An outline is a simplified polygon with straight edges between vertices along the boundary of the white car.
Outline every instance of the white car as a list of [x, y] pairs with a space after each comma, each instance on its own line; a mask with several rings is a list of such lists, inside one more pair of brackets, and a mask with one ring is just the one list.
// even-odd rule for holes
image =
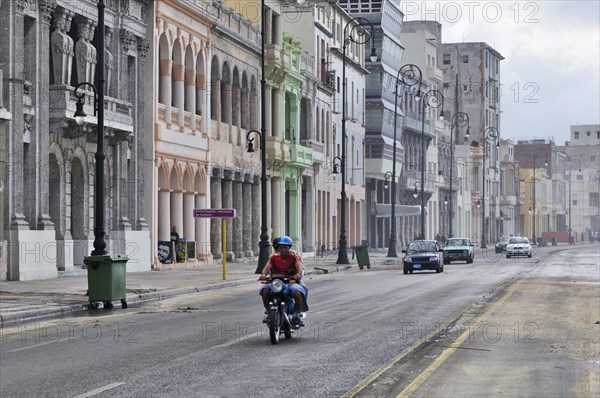
[[532, 251], [530, 241], [525, 237], [511, 237], [508, 242], [506, 248], [506, 258], [510, 258], [513, 256], [526, 256], [531, 259], [532, 255]]

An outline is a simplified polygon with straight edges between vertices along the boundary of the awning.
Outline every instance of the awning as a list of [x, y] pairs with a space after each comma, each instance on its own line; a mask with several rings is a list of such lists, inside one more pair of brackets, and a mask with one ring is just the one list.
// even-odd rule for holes
[[[402, 217], [420, 215], [421, 213], [421, 205], [400, 205], [396, 204], [395, 209], [395, 217]], [[378, 217], [391, 217], [391, 204], [387, 204], [375, 203], [375, 215]], [[428, 214], [426, 207], [425, 209], [425, 214]]]

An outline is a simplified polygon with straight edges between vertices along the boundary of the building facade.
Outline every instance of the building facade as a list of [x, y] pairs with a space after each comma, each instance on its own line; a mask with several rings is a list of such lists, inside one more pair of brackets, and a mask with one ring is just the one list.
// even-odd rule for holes
[[[442, 67], [448, 72], [444, 76], [444, 94], [446, 102], [454, 103], [455, 110], [465, 112], [469, 117], [469, 135], [466, 142], [470, 145], [468, 164], [472, 175], [471, 182], [472, 235], [471, 240], [484, 246], [497, 240], [502, 229], [503, 217], [500, 216], [500, 186], [499, 141], [502, 135], [501, 127], [500, 88], [501, 80], [500, 63], [504, 58], [497, 50], [485, 43], [475, 42], [473, 43], [443, 43], [439, 55]], [[463, 143], [467, 132], [463, 130], [456, 136], [457, 142]]]
[[[142, 171], [143, 161], [147, 155], [143, 142], [145, 124], [149, 117], [144, 107], [146, 93], [144, 89], [146, 57], [149, 46], [146, 13], [148, 1], [106, 1], [104, 49], [97, 48], [98, 3], [91, 1], [74, 2], [45, 0], [0, 2], [0, 24], [4, 27], [0, 41], [0, 68], [3, 72], [3, 92], [7, 114], [3, 115], [2, 139], [5, 157], [3, 196], [3, 231], [6, 244], [6, 278], [10, 280], [42, 279], [56, 277], [59, 270], [69, 270], [78, 265], [83, 265], [83, 259], [90, 252], [93, 240], [94, 214], [95, 157], [96, 147], [95, 86], [97, 69], [103, 67], [105, 74], [105, 169], [106, 193], [101, 201], [105, 207], [105, 227], [109, 254], [123, 254], [129, 256], [128, 271], [150, 270], [150, 233], [146, 219], [146, 204], [141, 194], [145, 182]], [[83, 95], [86, 117], [82, 126], [75, 124], [76, 95]], [[97, 53], [104, 51], [105, 65], [97, 65]]]
[[[218, 14], [208, 7], [199, 7], [192, 1], [160, 1], [152, 3], [154, 12], [152, 65], [153, 87], [152, 108], [153, 122], [150, 126], [154, 132], [146, 144], [152, 149], [154, 162], [146, 164], [145, 172], [148, 180], [152, 182], [152, 189], [145, 192], [152, 206], [150, 213], [153, 242], [153, 264], [155, 268], [171, 267], [210, 259], [211, 249], [221, 248], [217, 241], [213, 246], [208, 236], [209, 220], [193, 218], [193, 208], [210, 208], [210, 159], [211, 129], [209, 96], [218, 94], [218, 89], [210, 85], [209, 78], [213, 72], [219, 73], [222, 63], [210, 64], [213, 59], [220, 59], [213, 54], [211, 28], [217, 24]], [[180, 239], [177, 243], [171, 241], [171, 231], [176, 231]], [[169, 247], [170, 255], [163, 254], [165, 247]], [[220, 136], [217, 127], [215, 135]], [[209, 92], [216, 89], [216, 94]], [[211, 70], [212, 65], [217, 71]]]

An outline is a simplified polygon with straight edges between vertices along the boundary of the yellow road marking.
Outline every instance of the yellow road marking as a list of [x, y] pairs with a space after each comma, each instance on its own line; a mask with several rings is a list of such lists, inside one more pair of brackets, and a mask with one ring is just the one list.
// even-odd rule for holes
[[[444, 330], [453, 320], [442, 323], [437, 329], [430, 332], [424, 337], [420, 338], [409, 347], [382, 367], [378, 369], [342, 396], [342, 398], [350, 398], [354, 397], [380, 377], [387, 371], [394, 366], [418, 347], [422, 342], [430, 339], [437, 334], [440, 330]], [[466, 329], [449, 348], [448, 348], [418, 377], [405, 388], [397, 397], [405, 397], [411, 394], [448, 358], [460, 347], [469, 336], [470, 330]], [[476, 320], [483, 321], [488, 318], [493, 311], [507, 300], [512, 295], [516, 288], [517, 282], [510, 289], [483, 314]]]
[[[397, 396], [397, 398], [410, 396], [414, 392], [461, 346], [469, 336], [470, 330], [466, 329], [455, 341], [450, 347], [446, 349], [434, 360], [430, 366], [426, 369], [416, 378], [401, 392]], [[512, 285], [510, 289], [483, 314], [476, 319], [477, 322], [485, 322], [495, 310], [503, 304], [514, 292], [518, 283]]]

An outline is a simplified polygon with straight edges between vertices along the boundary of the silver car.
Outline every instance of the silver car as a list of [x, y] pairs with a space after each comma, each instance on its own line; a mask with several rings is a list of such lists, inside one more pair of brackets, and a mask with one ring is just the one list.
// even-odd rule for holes
[[511, 237], [508, 242], [506, 248], [506, 258], [510, 258], [514, 256], [526, 256], [531, 259], [532, 253], [530, 241], [525, 237]]

